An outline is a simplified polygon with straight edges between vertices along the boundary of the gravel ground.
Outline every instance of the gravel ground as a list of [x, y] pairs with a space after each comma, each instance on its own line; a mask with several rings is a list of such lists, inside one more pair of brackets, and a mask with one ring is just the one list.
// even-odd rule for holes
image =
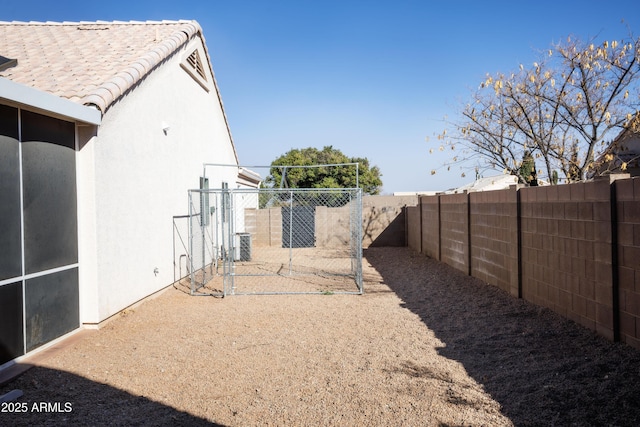
[[1, 408], [0, 425], [184, 425], [267, 426], [294, 425], [379, 426], [640, 425], [640, 352], [623, 345], [609, 342], [579, 326], [405, 248], [374, 248], [364, 251], [365, 295], [345, 295], [193, 297], [173, 288], [120, 315], [104, 327], [61, 349], [15, 380], [0, 387], [0, 395], [17, 388], [25, 395]]

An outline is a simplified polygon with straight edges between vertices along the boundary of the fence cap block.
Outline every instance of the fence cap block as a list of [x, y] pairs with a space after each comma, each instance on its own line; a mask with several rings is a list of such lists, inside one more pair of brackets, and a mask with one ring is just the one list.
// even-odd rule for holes
[[616, 180], [614, 184], [616, 191], [616, 197], [618, 201], [629, 201], [634, 200], [634, 195], [636, 197], [640, 195], [640, 180], [634, 179], [627, 179], [625, 180]]
[[632, 176], [628, 173], [612, 173], [602, 176], [596, 178], [595, 181], [604, 181], [609, 183], [610, 184], [616, 181], [621, 180], [628, 179]]
[[575, 184], [563, 184], [557, 186], [558, 190], [558, 200], [561, 201], [570, 201], [571, 199], [571, 190], [570, 186]]
[[585, 184], [584, 182], [580, 182], [578, 183], [574, 183], [569, 185], [571, 200], [578, 201], [584, 200], [585, 198]]
[[547, 201], [558, 201], [559, 198], [558, 193], [558, 185], [550, 185], [552, 186], [545, 187], [545, 189], [547, 196]]
[[533, 189], [528, 187], [524, 187], [524, 188], [519, 189], [520, 196], [522, 202], [531, 202], [535, 200], [534, 197], [535, 193], [532, 191]]

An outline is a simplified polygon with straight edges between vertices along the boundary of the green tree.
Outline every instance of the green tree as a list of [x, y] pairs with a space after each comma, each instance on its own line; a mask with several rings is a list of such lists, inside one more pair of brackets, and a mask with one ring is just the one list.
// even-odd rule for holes
[[[531, 153], [527, 150], [524, 154], [519, 173], [518, 178], [519, 178], [519, 182], [524, 183], [531, 185], [534, 180], [536, 176], [536, 168], [535, 161]], [[537, 185], [537, 179], [536, 182], [534, 185]]]
[[[331, 146], [326, 146], [321, 150], [312, 147], [301, 149], [292, 149], [274, 160], [271, 165], [270, 174], [265, 180], [265, 186], [275, 188], [283, 187], [288, 188], [355, 188], [357, 184], [365, 194], [374, 195], [379, 194], [382, 187], [381, 173], [377, 166], [370, 166], [368, 159], [358, 157], [350, 158]], [[356, 177], [356, 162], [358, 166], [358, 173]], [[341, 165], [349, 162], [354, 165]]]

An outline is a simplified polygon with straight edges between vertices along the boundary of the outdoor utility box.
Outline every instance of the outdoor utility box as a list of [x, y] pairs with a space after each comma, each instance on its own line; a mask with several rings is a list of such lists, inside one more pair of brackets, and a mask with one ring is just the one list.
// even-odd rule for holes
[[234, 261], [251, 261], [251, 234], [244, 232], [242, 233], [236, 233], [235, 237], [234, 248], [235, 246], [234, 255]]

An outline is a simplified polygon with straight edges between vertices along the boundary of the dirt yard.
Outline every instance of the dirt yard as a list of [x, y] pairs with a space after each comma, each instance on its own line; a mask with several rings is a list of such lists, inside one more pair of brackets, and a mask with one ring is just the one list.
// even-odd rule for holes
[[364, 263], [365, 295], [344, 295], [193, 297], [173, 288], [123, 314], [102, 328], [61, 349], [15, 380], [0, 387], [0, 395], [16, 388], [25, 395], [1, 408], [0, 425], [151, 425], [300, 426], [417, 426], [640, 425], [640, 351], [608, 341], [544, 309], [540, 309], [405, 248], [366, 249]]

